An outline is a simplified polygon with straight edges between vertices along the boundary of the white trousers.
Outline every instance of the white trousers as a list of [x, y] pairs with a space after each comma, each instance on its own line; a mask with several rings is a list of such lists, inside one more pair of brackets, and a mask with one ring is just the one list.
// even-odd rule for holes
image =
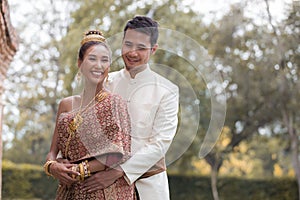
[[141, 200], [170, 200], [168, 179], [166, 171], [165, 171], [158, 174], [151, 176], [150, 177], [141, 179], [136, 182], [136, 187], [138, 191], [140, 199]]

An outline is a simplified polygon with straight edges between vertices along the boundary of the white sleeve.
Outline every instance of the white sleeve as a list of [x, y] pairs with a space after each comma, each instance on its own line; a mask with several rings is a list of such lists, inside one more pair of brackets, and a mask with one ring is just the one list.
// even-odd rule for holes
[[177, 86], [173, 86], [172, 89], [167, 91], [163, 96], [161, 100], [154, 118], [154, 121], [151, 134], [152, 136], [146, 144], [135, 153], [131, 158], [121, 165], [121, 169], [122, 168], [126, 175], [126, 180], [131, 184], [135, 182], [138, 178], [146, 172], [162, 158], [164, 157], [167, 151], [171, 144], [176, 132], [178, 121], [178, 116], [179, 92]]

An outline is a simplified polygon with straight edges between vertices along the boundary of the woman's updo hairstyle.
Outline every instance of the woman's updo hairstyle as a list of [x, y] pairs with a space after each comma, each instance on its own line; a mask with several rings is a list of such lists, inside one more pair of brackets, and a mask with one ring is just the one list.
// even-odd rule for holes
[[81, 47], [80, 47], [78, 56], [79, 60], [83, 60], [85, 53], [90, 47], [94, 45], [101, 44], [107, 48], [111, 56], [111, 51], [106, 42], [106, 39], [101, 31], [97, 30], [89, 30], [84, 33], [83, 38], [81, 41]]

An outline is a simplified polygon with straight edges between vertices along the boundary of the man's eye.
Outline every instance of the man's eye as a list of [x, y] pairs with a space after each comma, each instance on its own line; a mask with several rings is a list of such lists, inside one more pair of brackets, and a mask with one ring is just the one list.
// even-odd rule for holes
[[143, 51], [148, 49], [145, 47], [138, 47], [138, 50]]

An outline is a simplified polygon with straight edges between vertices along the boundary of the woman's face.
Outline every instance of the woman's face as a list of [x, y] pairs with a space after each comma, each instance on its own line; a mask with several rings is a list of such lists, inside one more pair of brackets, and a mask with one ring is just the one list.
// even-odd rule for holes
[[82, 74], [88, 82], [93, 84], [97, 84], [104, 81], [105, 78], [108, 74], [110, 63], [110, 54], [107, 48], [100, 44], [99, 44], [91, 46], [89, 49], [88, 48], [83, 58], [83, 60], [78, 60], [78, 65]]

